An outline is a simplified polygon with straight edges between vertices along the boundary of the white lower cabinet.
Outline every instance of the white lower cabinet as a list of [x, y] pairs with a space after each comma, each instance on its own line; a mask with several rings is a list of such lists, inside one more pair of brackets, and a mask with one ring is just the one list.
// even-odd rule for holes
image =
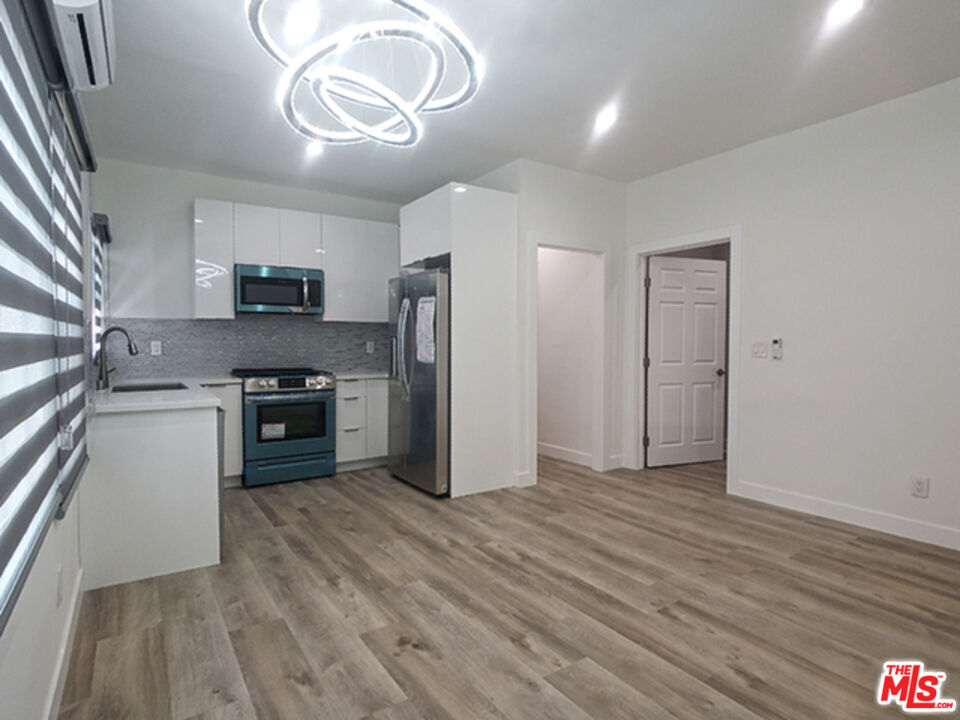
[[366, 441], [368, 457], [375, 458], [388, 456], [388, 381], [384, 379], [367, 380], [367, 428]]
[[369, 461], [385, 457], [387, 452], [387, 379], [371, 379], [337, 380], [336, 421], [336, 458], [338, 464]]
[[229, 480], [241, 476], [243, 472], [243, 425], [242, 386], [238, 383], [221, 383], [204, 384], [203, 386], [220, 399], [221, 407], [224, 411], [224, 463], [223, 472], [228, 485], [239, 485], [238, 481]]

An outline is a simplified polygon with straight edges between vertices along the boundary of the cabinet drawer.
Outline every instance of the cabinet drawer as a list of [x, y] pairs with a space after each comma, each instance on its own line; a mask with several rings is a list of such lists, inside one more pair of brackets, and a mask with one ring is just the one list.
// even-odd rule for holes
[[366, 380], [338, 380], [337, 381], [336, 393], [338, 398], [361, 397], [366, 397]]
[[337, 397], [336, 402], [336, 427], [339, 429], [353, 429], [366, 427], [366, 398], [362, 396], [349, 396], [347, 397]]
[[338, 430], [336, 434], [336, 461], [339, 463], [361, 460], [366, 457], [366, 430], [362, 428], [350, 429]]

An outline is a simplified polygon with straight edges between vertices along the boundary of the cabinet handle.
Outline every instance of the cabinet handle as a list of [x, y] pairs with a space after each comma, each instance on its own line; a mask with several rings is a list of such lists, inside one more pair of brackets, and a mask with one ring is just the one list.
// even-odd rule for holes
[[360, 432], [358, 431], [362, 428], [347, 428], [349, 429], [344, 429], [343, 432], [347, 433]]
[[341, 400], [347, 401], [358, 400], [360, 399], [360, 396], [349, 396], [347, 397], [341, 397]]

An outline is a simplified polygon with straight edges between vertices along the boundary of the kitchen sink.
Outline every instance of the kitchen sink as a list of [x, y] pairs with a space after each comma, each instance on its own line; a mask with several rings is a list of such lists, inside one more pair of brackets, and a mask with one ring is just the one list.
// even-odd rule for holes
[[148, 383], [121, 385], [112, 387], [112, 392], [148, 392], [165, 391], [182, 390], [187, 389], [187, 386], [179, 382], [171, 382], [169, 383]]

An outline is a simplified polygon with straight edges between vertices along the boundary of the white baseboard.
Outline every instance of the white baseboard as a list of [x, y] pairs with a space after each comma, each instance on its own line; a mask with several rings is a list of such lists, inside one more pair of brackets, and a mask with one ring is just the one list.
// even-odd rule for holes
[[64, 688], [74, 643], [83, 591], [83, 568], [79, 569], [72, 594], [70, 610], [68, 614], [69, 619], [65, 628], [57, 658], [57, 664], [53, 680], [53, 684], [48, 695], [48, 707], [45, 715], [50, 720], [56, 720], [59, 713]]
[[225, 476], [223, 482], [223, 488], [237, 488], [242, 487], [243, 474], [239, 475]]
[[752, 483], [736, 482], [729, 485], [730, 494], [793, 510], [807, 513], [858, 526], [960, 551], [960, 529], [935, 524], [810, 496]]
[[537, 484], [536, 476], [530, 472], [515, 472], [515, 483], [517, 487], [529, 487]]
[[592, 453], [583, 452], [542, 442], [538, 442], [537, 446], [539, 454], [556, 459], [589, 467], [592, 467], [593, 459]]

